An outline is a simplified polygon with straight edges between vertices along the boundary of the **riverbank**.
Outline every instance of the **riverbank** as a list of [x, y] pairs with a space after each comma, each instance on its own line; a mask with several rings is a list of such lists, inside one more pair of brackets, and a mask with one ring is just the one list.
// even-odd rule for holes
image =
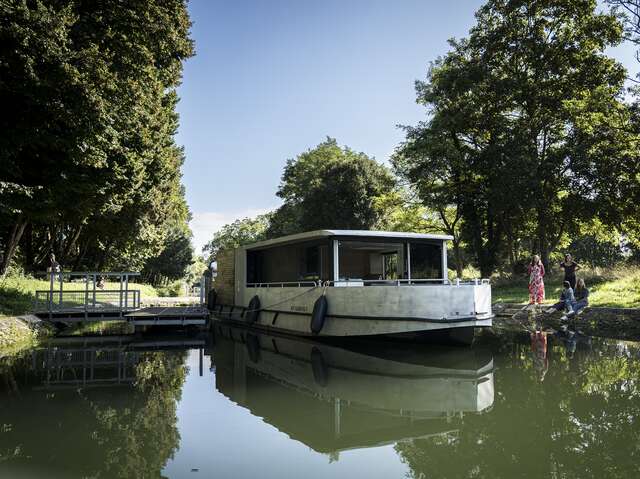
[[[53, 327], [48, 324], [29, 314], [33, 305], [36, 290], [49, 290], [49, 281], [36, 279], [28, 276], [20, 275], [6, 277], [0, 281], [0, 356], [6, 351], [12, 352], [36, 343], [42, 338], [53, 334]], [[128, 288], [141, 290], [141, 300], [156, 298], [160, 295], [151, 285], [130, 283]], [[64, 282], [64, 287], [66, 291], [84, 290], [86, 285], [82, 282]], [[106, 282], [105, 289], [119, 289], [119, 283]]]
[[560, 331], [567, 329], [578, 332], [584, 335], [614, 339], [640, 341], [640, 308], [588, 307], [576, 317], [563, 320], [563, 312], [557, 312], [547, 314], [543, 312], [544, 308], [537, 310], [517, 304], [502, 303], [493, 306], [493, 310], [496, 315], [493, 322], [494, 330], [499, 334], [500, 330], [513, 331], [520, 331], [524, 330], [531, 331], [538, 329]]
[[[28, 313], [31, 309], [35, 296], [35, 291], [42, 290], [48, 291], [50, 287], [49, 281], [37, 279], [27, 276], [17, 275], [15, 276], [8, 276], [0, 281], [0, 315], [17, 316]], [[141, 299], [150, 298], [159, 296], [157, 290], [152, 286], [147, 284], [133, 283], [129, 283], [129, 290], [140, 289]], [[81, 281], [64, 282], [64, 291], [84, 291], [86, 285]], [[105, 282], [104, 290], [115, 290], [119, 289], [119, 282]]]
[[41, 340], [54, 334], [54, 328], [49, 324], [32, 315], [25, 315], [21, 316], [0, 316], [0, 357], [11, 355], [15, 354], [21, 350], [34, 346]]
[[[640, 308], [640, 267], [619, 267], [611, 269], [602, 269], [582, 270], [578, 272], [578, 277], [583, 277], [590, 291], [590, 307], [623, 308]], [[516, 277], [511, 276], [502, 278], [492, 278], [492, 296], [494, 304], [504, 303], [525, 305], [528, 301], [528, 280], [524, 276]], [[561, 293], [563, 277], [561, 273], [548, 274], [545, 278], [546, 304], [552, 304], [558, 301]]]

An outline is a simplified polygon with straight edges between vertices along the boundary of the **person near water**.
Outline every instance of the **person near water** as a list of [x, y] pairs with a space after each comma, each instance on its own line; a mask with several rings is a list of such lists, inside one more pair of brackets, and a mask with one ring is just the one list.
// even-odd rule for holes
[[48, 271], [52, 276], [51, 280], [54, 281], [57, 277], [62, 283], [62, 268], [60, 264], [56, 260], [55, 254], [52, 251], [49, 256], [50, 264]]
[[572, 306], [572, 314], [576, 314], [583, 309], [588, 306], [589, 302], [589, 290], [586, 286], [585, 282], [583, 278], [578, 278], [575, 293], [575, 300]]
[[565, 254], [564, 261], [560, 263], [560, 267], [564, 269], [564, 281], [568, 281], [571, 285], [571, 289], [575, 290], [576, 286], [576, 271], [581, 269], [580, 265], [574, 261], [571, 254]]
[[55, 254], [52, 252], [49, 257], [50, 262], [49, 271], [53, 273], [57, 273], [61, 272], [61, 267], [59, 263], [56, 260]]
[[573, 289], [568, 281], [564, 281], [563, 286], [563, 290], [561, 294], [559, 302], [556, 303], [550, 307], [545, 311], [548, 313], [552, 313], [558, 311], [565, 310], [569, 312], [573, 311], [576, 301]]
[[544, 279], [545, 271], [544, 266], [538, 255], [534, 255], [528, 268], [529, 280], [529, 304], [542, 304], [545, 298]]

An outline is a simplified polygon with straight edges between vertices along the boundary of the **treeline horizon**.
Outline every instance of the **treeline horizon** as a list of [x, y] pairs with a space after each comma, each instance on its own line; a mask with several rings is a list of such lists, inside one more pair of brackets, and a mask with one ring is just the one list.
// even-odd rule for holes
[[330, 139], [288, 161], [276, 194], [284, 204], [266, 215], [238, 220], [223, 227], [203, 249], [212, 261], [220, 250], [264, 239], [316, 229], [373, 229], [443, 233], [453, 236], [451, 262], [460, 276], [465, 265], [475, 266], [485, 278], [498, 271], [522, 272], [531, 255], [538, 254], [547, 267], [569, 251], [593, 266], [611, 265], [629, 258], [640, 258], [640, 88], [627, 86], [628, 73], [620, 63], [605, 54], [606, 49], [625, 41], [640, 44], [640, 0], [609, 0], [610, 11], [598, 12], [596, 0], [490, 0], [476, 12], [476, 23], [466, 38], [450, 41], [450, 52], [431, 63], [426, 80], [416, 81], [417, 102], [426, 108], [426, 119], [417, 125], [403, 127], [406, 137], [391, 157], [391, 169]]

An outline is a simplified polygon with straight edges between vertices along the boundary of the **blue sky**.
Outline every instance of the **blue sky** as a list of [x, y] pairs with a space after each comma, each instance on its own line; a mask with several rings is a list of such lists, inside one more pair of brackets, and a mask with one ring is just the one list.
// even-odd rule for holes
[[[193, 23], [192, 36], [196, 43], [196, 56], [186, 62], [183, 81], [179, 91], [180, 128], [176, 141], [185, 147], [186, 161], [182, 173], [188, 201], [194, 218], [191, 224], [197, 253], [219, 227], [237, 218], [254, 215], [277, 207], [280, 202], [275, 195], [286, 160], [318, 144], [327, 136], [385, 162], [403, 137], [397, 124], [414, 124], [424, 118], [424, 110], [415, 103], [414, 80], [425, 78], [429, 62], [448, 51], [447, 38], [465, 36], [474, 21], [474, 12], [483, 2], [479, 0], [252, 0], [190, 0], [189, 9]], [[637, 69], [631, 46], [622, 46], [611, 52], [636, 73]]]

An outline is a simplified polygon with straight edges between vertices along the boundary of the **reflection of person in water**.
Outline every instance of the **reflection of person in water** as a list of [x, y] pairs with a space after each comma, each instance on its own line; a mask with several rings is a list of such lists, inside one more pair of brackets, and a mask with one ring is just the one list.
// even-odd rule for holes
[[578, 343], [580, 343], [582, 348], [587, 351], [591, 349], [591, 343], [592, 345], [591, 337], [585, 335], [568, 329], [566, 325], [564, 325], [555, 333], [555, 337], [559, 339], [564, 344], [568, 358], [573, 359], [576, 353]]
[[543, 382], [549, 366], [547, 354], [547, 332], [537, 331], [531, 334], [531, 345], [533, 356], [533, 361], [534, 367], [539, 376], [539, 381]]

